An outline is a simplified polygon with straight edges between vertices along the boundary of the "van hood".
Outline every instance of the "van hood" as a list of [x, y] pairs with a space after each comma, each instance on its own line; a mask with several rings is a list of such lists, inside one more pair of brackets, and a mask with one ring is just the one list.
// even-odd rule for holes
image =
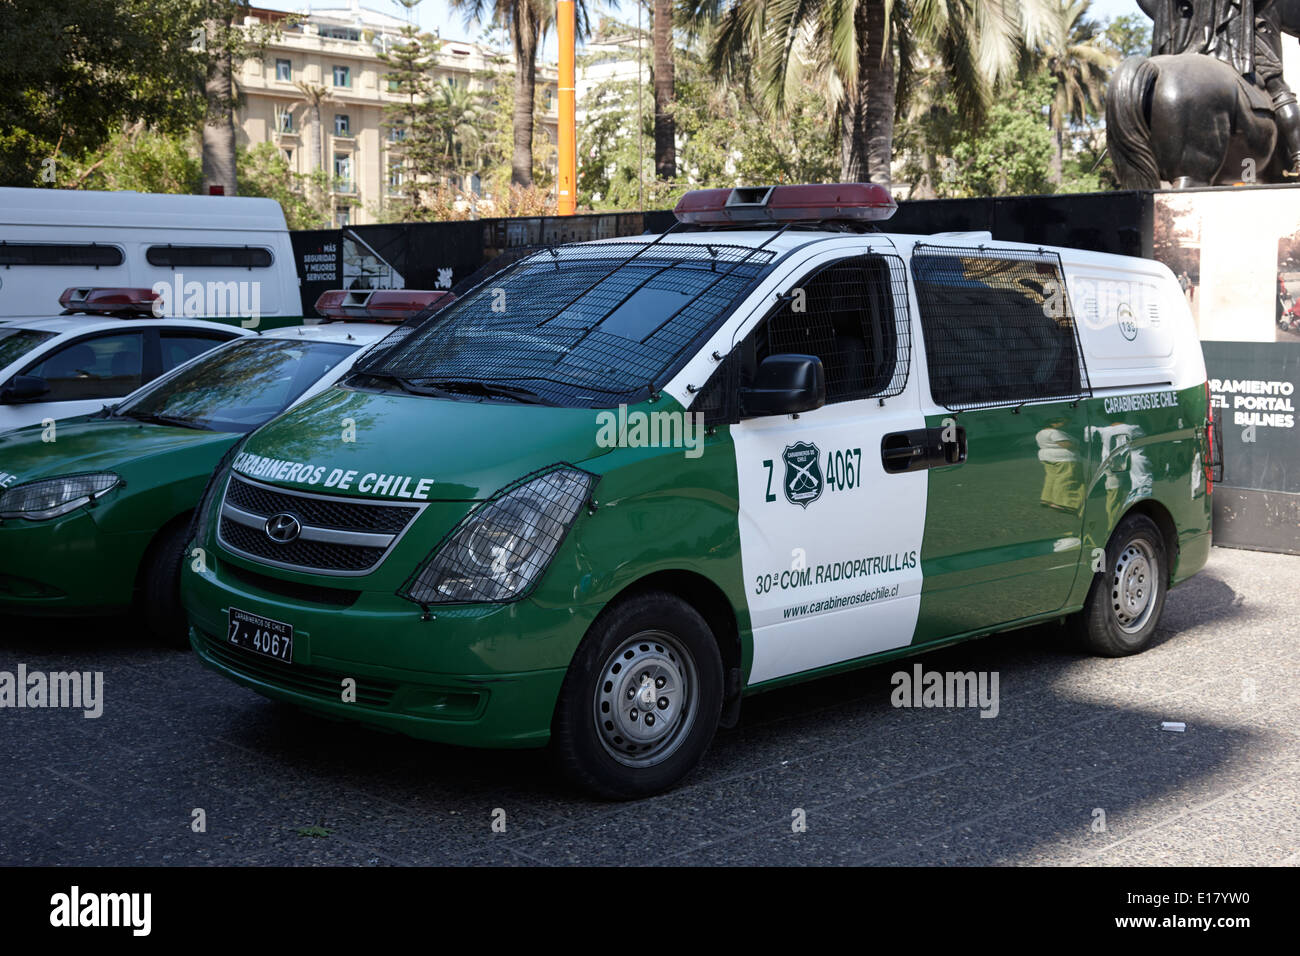
[[191, 470], [190, 459], [196, 454], [198, 458], [213, 457], [214, 462], [238, 436], [230, 433], [165, 426], [119, 418], [80, 417], [56, 422], [55, 441], [44, 441], [45, 427], [36, 425], [0, 433], [0, 484], [9, 487], [37, 479], [92, 472], [113, 472], [127, 478], [127, 472], [153, 479], [173, 472]]
[[382, 499], [425, 501], [465, 501], [485, 499], [503, 487], [532, 472], [560, 462], [579, 463], [609, 451], [597, 444], [597, 411], [525, 404], [452, 400], [387, 392], [380, 393], [335, 387], [277, 417], [253, 433], [233, 460], [234, 471], [269, 484], [319, 493]]

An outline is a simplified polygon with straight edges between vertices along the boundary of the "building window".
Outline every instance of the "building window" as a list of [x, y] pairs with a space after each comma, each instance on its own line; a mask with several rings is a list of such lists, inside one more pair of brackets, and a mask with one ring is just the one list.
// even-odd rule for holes
[[334, 131], [336, 136], [346, 137], [351, 135], [350, 130], [350, 118], [348, 114], [335, 114], [334, 123]]
[[293, 162], [293, 148], [282, 148], [282, 155], [286, 164], [292, 168]]
[[334, 177], [336, 181], [336, 190], [340, 192], [349, 193], [353, 192], [353, 170], [352, 155], [345, 153], [335, 153], [334, 158]]
[[389, 191], [393, 193], [400, 193], [405, 181], [404, 169], [402, 163], [398, 162], [393, 162], [389, 164], [388, 177], [388, 183]]
[[333, 66], [333, 85], [336, 87], [351, 88], [351, 76], [349, 66]]
[[390, 76], [387, 80], [387, 91], [390, 93], [396, 93], [400, 92], [401, 86], [400, 81]]
[[328, 26], [321, 26], [319, 31], [321, 36], [326, 38], [346, 40], [356, 42], [361, 39], [361, 34], [359, 30], [344, 27]]
[[278, 81], [291, 82], [293, 78], [291, 61], [288, 59], [276, 59], [276, 78]]
[[394, 126], [389, 129], [388, 138], [389, 142], [395, 143], [399, 143], [405, 140], [407, 132], [406, 128], [402, 126]]
[[288, 108], [277, 108], [278, 124], [278, 131], [282, 133], [294, 133], [294, 127], [293, 112]]
[[346, 206], [340, 206], [336, 208], [336, 215], [337, 225], [342, 228], [350, 226], [350, 207]]

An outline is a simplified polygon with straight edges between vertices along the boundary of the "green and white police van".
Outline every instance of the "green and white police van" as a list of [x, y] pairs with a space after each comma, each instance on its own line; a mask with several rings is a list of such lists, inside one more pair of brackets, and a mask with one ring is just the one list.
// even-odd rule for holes
[[430, 319], [408, 324], [333, 387], [251, 434], [216, 473], [202, 504], [182, 593], [195, 650], [206, 664], [271, 698], [429, 740], [485, 747], [552, 746], [561, 766], [584, 788], [616, 799], [651, 794], [683, 779], [749, 694], [1037, 622], [1070, 619], [1097, 654], [1130, 655], [1150, 644], [1169, 590], [1204, 566], [1210, 546], [1210, 496], [1216, 458], [1203, 359], [1186, 303], [1171, 272], [1155, 261], [991, 241], [988, 235], [903, 236], [876, 231], [896, 206], [881, 186], [845, 184], [690, 192], [677, 205], [678, 226], [661, 235], [560, 246], [520, 260]]

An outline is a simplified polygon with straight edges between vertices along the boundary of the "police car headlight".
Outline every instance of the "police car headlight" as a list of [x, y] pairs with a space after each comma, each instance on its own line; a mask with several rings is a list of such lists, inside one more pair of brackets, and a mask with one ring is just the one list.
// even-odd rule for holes
[[12, 487], [0, 494], [0, 518], [23, 518], [31, 520], [43, 520], [61, 516], [97, 499], [109, 491], [123, 483], [120, 477], [111, 473], [94, 473], [59, 477], [34, 481]]
[[398, 595], [421, 605], [457, 603], [495, 603], [519, 600], [530, 591], [552, 560], [596, 483], [596, 476], [568, 466], [560, 466], [512, 484], [465, 517], [399, 591]]

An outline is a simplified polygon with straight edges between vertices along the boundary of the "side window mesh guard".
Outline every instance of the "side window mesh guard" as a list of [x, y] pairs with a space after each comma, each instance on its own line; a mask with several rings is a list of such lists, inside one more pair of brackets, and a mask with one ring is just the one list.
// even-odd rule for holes
[[1051, 399], [1077, 399], [1093, 394], [1058, 254], [1044, 250], [1015, 250], [945, 246], [917, 243], [911, 261], [934, 401], [954, 410], [1014, 404]]

